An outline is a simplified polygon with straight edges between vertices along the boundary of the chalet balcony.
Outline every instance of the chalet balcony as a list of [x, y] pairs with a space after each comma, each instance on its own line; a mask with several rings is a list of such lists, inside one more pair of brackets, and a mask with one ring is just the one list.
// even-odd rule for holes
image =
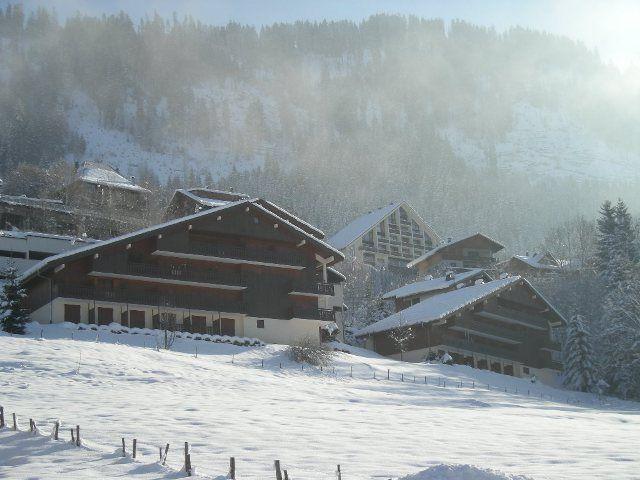
[[51, 299], [60, 297], [91, 301], [99, 301], [126, 304], [145, 305], [151, 307], [160, 307], [182, 309], [188, 309], [240, 313], [244, 312], [244, 303], [240, 300], [221, 299], [199, 293], [185, 294], [172, 294], [160, 293], [150, 290], [126, 289], [117, 289], [109, 290], [89, 286], [67, 285], [58, 285], [53, 287]]
[[152, 281], [158, 281], [163, 283], [200, 284], [233, 287], [232, 289], [243, 289], [240, 272], [197, 269], [182, 265], [159, 265], [148, 263], [137, 263], [107, 256], [94, 260], [92, 276], [99, 276], [103, 275], [113, 277], [121, 276], [131, 278]]
[[457, 348], [474, 352], [478, 354], [496, 357], [517, 361], [521, 361], [521, 356], [518, 351], [485, 344], [476, 341], [459, 338], [446, 334], [442, 336], [441, 342], [442, 344], [453, 348]]
[[463, 268], [481, 268], [490, 266], [496, 263], [495, 258], [491, 257], [474, 257], [465, 256], [463, 259]]
[[293, 282], [290, 288], [292, 293], [305, 295], [320, 296], [325, 296], [323, 295], [331, 296], [335, 296], [335, 289], [333, 284], [321, 282], [299, 281], [297, 282]]
[[486, 322], [465, 318], [460, 319], [456, 319], [455, 324], [449, 327], [454, 330], [462, 331], [466, 331], [473, 335], [495, 339], [510, 344], [519, 344], [523, 342], [523, 339], [521, 334], [510, 329], [487, 324]]
[[158, 255], [182, 257], [196, 256], [201, 257], [208, 257], [213, 260], [225, 263], [246, 263], [262, 265], [290, 267], [296, 269], [304, 268], [310, 262], [305, 256], [294, 252], [284, 252], [272, 250], [266, 248], [250, 247], [195, 241], [186, 242], [171, 238], [158, 240], [158, 251], [153, 252]]
[[335, 321], [335, 312], [331, 309], [326, 309], [314, 307], [308, 307], [294, 306], [291, 310], [290, 318], [296, 318], [309, 319], [329, 321]]
[[475, 315], [482, 317], [507, 323], [513, 323], [522, 325], [540, 331], [547, 331], [549, 327], [547, 322], [544, 318], [523, 312], [510, 309], [498, 306], [495, 311], [489, 312], [484, 311], [475, 313]]

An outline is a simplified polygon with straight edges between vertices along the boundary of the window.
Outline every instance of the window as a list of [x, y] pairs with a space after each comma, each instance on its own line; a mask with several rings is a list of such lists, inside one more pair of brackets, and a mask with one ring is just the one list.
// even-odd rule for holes
[[530, 374], [530, 370], [529, 367], [523, 367], [523, 374], [528, 375]]
[[101, 325], [108, 325], [113, 322], [113, 308], [102, 307], [98, 307], [98, 324]]
[[64, 304], [64, 322], [80, 323], [81, 315], [80, 305], [76, 305]]
[[258, 319], [257, 322], [257, 328], [262, 329], [264, 329], [264, 320], [260, 319]]
[[129, 310], [129, 316], [130, 328], [145, 328], [145, 311], [139, 310]]
[[411, 300], [411, 304], [412, 306], [418, 304], [420, 302], [420, 298], [414, 298], [412, 299]]
[[221, 318], [221, 335], [234, 336], [235, 334], [235, 319]]

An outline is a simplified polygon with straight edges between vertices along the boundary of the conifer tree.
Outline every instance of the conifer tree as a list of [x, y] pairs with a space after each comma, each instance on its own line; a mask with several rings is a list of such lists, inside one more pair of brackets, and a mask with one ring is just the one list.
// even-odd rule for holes
[[591, 391], [595, 384], [594, 377], [593, 355], [590, 337], [581, 315], [574, 315], [567, 325], [564, 349], [564, 381], [565, 385], [573, 389], [585, 392]]
[[2, 329], [6, 332], [16, 334], [25, 334], [25, 325], [29, 319], [27, 311], [23, 306], [23, 300], [26, 296], [26, 292], [19, 284], [17, 280], [17, 272], [15, 267], [9, 267], [5, 273], [5, 283], [0, 298], [0, 316], [2, 323]]

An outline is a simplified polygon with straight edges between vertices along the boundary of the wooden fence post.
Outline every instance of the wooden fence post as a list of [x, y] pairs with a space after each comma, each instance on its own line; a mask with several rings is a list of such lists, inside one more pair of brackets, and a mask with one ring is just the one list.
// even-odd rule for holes
[[404, 382], [404, 373], [401, 373], [401, 381]]
[[4, 428], [5, 424], [4, 417], [4, 409], [1, 405], [0, 408], [0, 428]]
[[122, 437], [122, 456], [125, 457], [126, 455], [125, 439], [126, 438]]
[[351, 365], [350, 368], [350, 376], [353, 377], [353, 365]]
[[184, 447], [185, 451], [184, 456], [185, 454], [185, 471], [189, 477], [190, 475], [191, 477], [191, 471], [192, 469], [190, 455], [189, 450], [189, 446], [188, 442], [185, 442], [185, 446]]
[[75, 444], [75, 437], [73, 428], [70, 428], [71, 438], [71, 443]]
[[165, 465], [168, 454], [169, 447], [169, 443], [167, 443], [165, 447], [164, 455], [162, 458], [162, 465]]
[[341, 477], [341, 468], [339, 463], [337, 466], [337, 480], [342, 480]]
[[280, 460], [276, 460], [274, 461], [274, 465], [276, 476], [276, 480], [283, 480], [280, 465]]
[[12, 413], [13, 425], [13, 430], [16, 431], [17, 429], [17, 425], [16, 414], [14, 413]]
[[229, 479], [234, 480], [236, 479], [235, 472], [235, 459], [234, 457], [230, 457], [230, 466], [228, 476]]
[[79, 446], [81, 445], [80, 436], [80, 428], [78, 424], [76, 427], [76, 445]]
[[387, 380], [391, 379], [390, 378], [390, 369], [388, 369], [387, 372]]
[[54, 425], [54, 440], [58, 440], [59, 438], [59, 430], [60, 422], [58, 421], [56, 421]]
[[132, 458], [134, 459], [136, 458], [137, 450], [137, 439], [134, 438], [132, 444]]
[[29, 421], [29, 431], [32, 432], [33, 432], [33, 419], [30, 418]]

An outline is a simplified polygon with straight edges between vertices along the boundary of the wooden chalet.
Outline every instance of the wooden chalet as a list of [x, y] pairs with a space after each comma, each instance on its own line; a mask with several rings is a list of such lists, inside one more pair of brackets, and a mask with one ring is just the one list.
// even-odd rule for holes
[[27, 290], [31, 318], [41, 323], [63, 322], [108, 324], [115, 322], [131, 327], [156, 328], [169, 325], [172, 329], [224, 335], [252, 337], [275, 343], [290, 343], [306, 335], [319, 341], [328, 337], [342, 321], [342, 276], [331, 267], [344, 258], [341, 253], [322, 241], [322, 233], [283, 209], [261, 199], [242, 199], [148, 228], [48, 258], [23, 273], [20, 280]]
[[[456, 363], [519, 377], [535, 376], [546, 383], [553, 384], [557, 383], [561, 369], [559, 335], [566, 322], [562, 316], [522, 277], [512, 276], [490, 281], [478, 278], [470, 285], [459, 283], [444, 292], [425, 296], [412, 305], [400, 304], [396, 312], [388, 317], [358, 331], [356, 335], [364, 340], [367, 348], [383, 355], [416, 362], [448, 353]], [[398, 344], [396, 332], [408, 330], [411, 338], [403, 345]], [[422, 289], [415, 288], [414, 296]], [[442, 283], [449, 283], [444, 279], [438, 279]]]
[[142, 216], [148, 205], [149, 190], [135, 183], [133, 178], [129, 179], [120, 174], [116, 169], [106, 164], [90, 162], [85, 162], [77, 169], [74, 179], [65, 187], [66, 203], [73, 206], [89, 206], [113, 211], [113, 213], [120, 212], [136, 216]]
[[449, 238], [409, 263], [407, 268], [417, 268], [419, 274], [425, 274], [434, 269], [439, 268], [458, 270], [473, 268], [489, 268], [495, 265], [496, 261], [494, 255], [505, 247], [502, 244], [480, 233], [476, 233], [471, 235], [455, 239]]
[[382, 296], [382, 300], [393, 300], [395, 304], [396, 313], [431, 297], [449, 291], [466, 286], [474, 285], [478, 280], [487, 281], [493, 280], [483, 269], [472, 269], [467, 271], [458, 273], [451, 271], [447, 272], [445, 276], [437, 278], [429, 276], [425, 279], [409, 284], [391, 291]]
[[522, 275], [532, 276], [551, 273], [560, 271], [562, 266], [560, 262], [549, 252], [537, 253], [530, 255], [527, 251], [526, 255], [515, 255], [505, 262], [500, 265], [503, 270], [510, 273]]
[[200, 212], [200, 211], [225, 205], [228, 203], [250, 198], [246, 194], [214, 190], [207, 188], [192, 188], [190, 189], [177, 189], [165, 211], [165, 219], [166, 221]]

